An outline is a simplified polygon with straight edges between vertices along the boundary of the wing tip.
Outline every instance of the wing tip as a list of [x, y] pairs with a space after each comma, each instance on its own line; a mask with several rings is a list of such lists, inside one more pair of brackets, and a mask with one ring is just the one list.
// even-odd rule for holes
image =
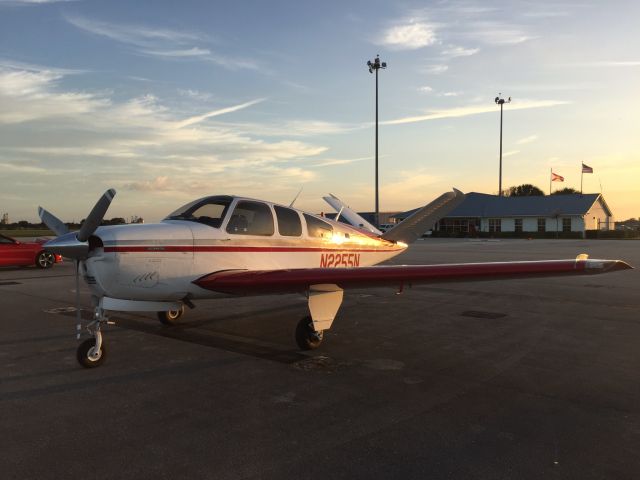
[[622, 260], [616, 260], [614, 266], [612, 270], [621, 270], [634, 269], [634, 267]]

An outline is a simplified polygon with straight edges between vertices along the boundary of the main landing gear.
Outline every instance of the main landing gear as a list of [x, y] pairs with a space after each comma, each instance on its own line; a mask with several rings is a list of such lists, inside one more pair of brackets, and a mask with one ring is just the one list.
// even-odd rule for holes
[[295, 335], [296, 342], [301, 350], [312, 350], [318, 348], [321, 344], [323, 340], [325, 330], [330, 329], [339, 308], [342, 302], [343, 296], [343, 290], [335, 284], [319, 284], [310, 286], [308, 293], [308, 304], [311, 315], [305, 317], [301, 319], [296, 328]]
[[[106, 355], [106, 351], [101, 332], [101, 326], [104, 324], [113, 324], [113, 322], [109, 322], [102, 308], [96, 306], [94, 316], [94, 320], [89, 323], [86, 328], [92, 336], [80, 344], [77, 350], [77, 360], [84, 368], [94, 368], [99, 366], [104, 362]], [[80, 334], [78, 330], [78, 339]]]
[[161, 323], [168, 326], [173, 326], [177, 324], [179, 320], [184, 314], [184, 305], [180, 305], [182, 306], [176, 310], [162, 311], [157, 312], [157, 316]]
[[305, 316], [298, 322], [295, 332], [295, 338], [298, 345], [301, 350], [313, 350], [319, 347], [322, 342], [324, 334], [324, 330], [315, 331], [313, 321], [311, 316]]

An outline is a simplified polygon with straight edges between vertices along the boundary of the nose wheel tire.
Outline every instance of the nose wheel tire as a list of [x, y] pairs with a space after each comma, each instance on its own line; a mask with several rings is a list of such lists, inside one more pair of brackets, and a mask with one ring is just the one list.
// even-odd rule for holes
[[177, 310], [174, 310], [157, 312], [158, 319], [165, 325], [172, 326], [177, 324], [179, 320], [184, 314], [184, 306], [181, 306], [181, 308]]
[[52, 267], [55, 262], [55, 257], [53, 253], [45, 251], [41, 251], [36, 257], [36, 266], [42, 269], [47, 269]]
[[100, 350], [96, 351], [95, 348], [96, 343], [95, 338], [89, 338], [80, 344], [77, 350], [77, 358], [79, 363], [86, 368], [94, 368], [99, 366], [105, 361], [106, 353], [104, 342], [102, 342]]
[[311, 316], [306, 316], [299, 321], [296, 328], [295, 335], [296, 341], [301, 350], [313, 350], [319, 347], [322, 343], [324, 332], [322, 331], [315, 331], [313, 327], [313, 322]]

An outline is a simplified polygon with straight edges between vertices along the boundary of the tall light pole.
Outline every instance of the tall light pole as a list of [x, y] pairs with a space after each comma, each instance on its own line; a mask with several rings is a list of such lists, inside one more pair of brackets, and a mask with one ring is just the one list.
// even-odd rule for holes
[[500, 133], [499, 168], [499, 196], [503, 196], [502, 185], [502, 136], [503, 114], [503, 107], [504, 103], [511, 103], [511, 97], [508, 97], [508, 100], [501, 98], [501, 92], [495, 99], [495, 103], [500, 105]]
[[378, 169], [378, 70], [382, 69], [386, 69], [387, 65], [386, 62], [381, 62], [378, 54], [374, 61], [367, 61], [367, 65], [370, 73], [375, 73], [375, 222], [375, 226], [379, 228], [379, 192]]

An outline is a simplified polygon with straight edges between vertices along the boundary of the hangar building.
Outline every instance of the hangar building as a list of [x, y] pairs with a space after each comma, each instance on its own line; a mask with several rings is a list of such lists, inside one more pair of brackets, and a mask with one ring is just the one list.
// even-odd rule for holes
[[[615, 229], [613, 215], [601, 194], [577, 194], [537, 196], [502, 197], [472, 192], [467, 194], [465, 200], [447, 216], [437, 223], [434, 230], [444, 233], [459, 234], [482, 232], [490, 233], [511, 232], [515, 234], [529, 232], [580, 232], [584, 237], [586, 230], [611, 230]], [[401, 221], [418, 209], [416, 209], [394, 216], [395, 221]]]

